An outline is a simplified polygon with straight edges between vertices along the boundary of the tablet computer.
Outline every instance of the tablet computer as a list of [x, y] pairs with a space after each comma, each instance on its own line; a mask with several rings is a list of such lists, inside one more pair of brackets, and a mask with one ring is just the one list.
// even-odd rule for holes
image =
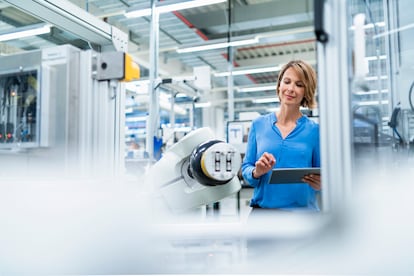
[[320, 174], [320, 168], [318, 167], [309, 167], [307, 168], [277, 168], [272, 170], [271, 178], [269, 183], [272, 184], [279, 184], [300, 183], [306, 183], [302, 181], [302, 179], [305, 175], [314, 174]]

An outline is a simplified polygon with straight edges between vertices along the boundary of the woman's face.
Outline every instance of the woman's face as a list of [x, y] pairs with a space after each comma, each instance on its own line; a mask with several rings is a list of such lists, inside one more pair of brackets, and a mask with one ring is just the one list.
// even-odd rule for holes
[[305, 86], [299, 76], [293, 68], [288, 68], [285, 72], [281, 80], [279, 87], [279, 97], [282, 104], [293, 105], [300, 107], [302, 101], [304, 96], [305, 90]]

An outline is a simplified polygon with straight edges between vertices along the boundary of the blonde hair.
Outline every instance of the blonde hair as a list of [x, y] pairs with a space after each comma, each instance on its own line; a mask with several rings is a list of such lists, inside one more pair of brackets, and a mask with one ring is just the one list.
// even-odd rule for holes
[[315, 97], [317, 81], [316, 74], [314, 70], [311, 65], [302, 60], [292, 60], [283, 66], [279, 73], [277, 83], [277, 93], [280, 98], [279, 89], [282, 78], [287, 69], [292, 68], [299, 75], [301, 80], [304, 84], [305, 90], [303, 99], [300, 105], [304, 107], [312, 108], [316, 107], [316, 101]]

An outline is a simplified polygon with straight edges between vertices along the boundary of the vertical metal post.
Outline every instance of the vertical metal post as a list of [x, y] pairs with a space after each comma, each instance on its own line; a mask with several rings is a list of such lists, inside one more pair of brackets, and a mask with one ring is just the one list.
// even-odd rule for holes
[[320, 117], [320, 132], [323, 191], [322, 195], [324, 211], [341, 211], [349, 199], [351, 190], [352, 178], [352, 160], [351, 111], [349, 84], [349, 74], [350, 62], [348, 52], [348, 39], [347, 35], [348, 25], [348, 17], [343, 15], [348, 8], [345, 0], [328, 0], [324, 2], [324, 19], [326, 31], [329, 36], [329, 42], [319, 40], [318, 47], [318, 65]]
[[189, 110], [189, 127], [192, 129], [194, 129], [195, 124], [194, 123], [194, 110], [195, 112], [194, 102], [191, 107], [187, 110]]
[[175, 104], [175, 94], [173, 91], [171, 94], [171, 103], [170, 120], [170, 126], [173, 131], [175, 128], [175, 114], [174, 110]]
[[228, 70], [230, 73], [227, 80], [228, 82], [228, 121], [234, 121], [235, 116], [234, 113], [234, 86], [233, 73], [232, 75], [233, 69], [233, 47], [229, 47], [228, 54]]
[[[228, 121], [233, 121], [235, 116], [234, 115], [234, 95], [233, 82], [234, 84], [233, 75], [233, 68], [234, 50], [232, 46], [228, 46], [228, 72], [230, 73], [227, 79], [228, 83], [228, 102], [227, 100], [228, 106]], [[228, 2], [228, 33], [227, 42], [231, 43], [232, 25], [232, 1], [230, 0]]]
[[114, 124], [115, 129], [114, 138], [114, 145], [115, 149], [114, 154], [115, 157], [114, 164], [115, 171], [114, 172], [115, 175], [119, 175], [123, 170], [125, 166], [124, 158], [125, 146], [125, 127], [126, 123], [125, 118], [125, 100], [126, 102], [125, 83], [118, 83], [117, 95], [115, 99], [115, 120]]
[[159, 92], [157, 88], [158, 70], [159, 37], [159, 14], [156, 10], [156, 0], [151, 0], [151, 7], [152, 11], [150, 31], [150, 59], [149, 82], [149, 112], [146, 127], [146, 150], [148, 154], [150, 162], [154, 160], [154, 137], [156, 134], [156, 129], [159, 123]]
[[384, 17], [388, 19], [386, 25], [386, 31], [390, 32], [389, 36], [389, 40], [390, 48], [391, 52], [389, 53], [390, 57], [393, 57], [392, 62], [392, 69], [397, 71], [397, 69], [401, 67], [401, 58], [399, 50], [400, 42], [400, 37], [399, 32], [391, 32], [399, 27], [399, 3], [395, 1], [384, 1], [384, 5], [383, 7], [384, 13]]
[[[390, 33], [390, 34], [386, 44], [385, 42], [387, 61], [386, 63], [388, 75], [388, 91], [390, 91], [388, 94], [388, 99], [390, 104], [388, 106], [388, 114], [392, 114], [394, 106], [395, 108], [399, 102], [398, 93], [390, 93], [393, 91], [398, 91], [396, 80], [399, 71], [398, 69], [400, 66], [399, 60], [398, 45], [398, 33]], [[398, 13], [396, 9], [396, 2], [384, 1], [383, 5], [384, 15], [385, 21], [387, 22], [385, 31], [389, 31], [394, 30], [398, 28]], [[396, 134], [390, 130], [390, 131], [391, 136]]]

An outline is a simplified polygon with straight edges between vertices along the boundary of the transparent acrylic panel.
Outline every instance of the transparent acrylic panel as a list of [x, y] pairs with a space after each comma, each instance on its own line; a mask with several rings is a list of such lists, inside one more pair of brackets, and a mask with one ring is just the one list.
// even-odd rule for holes
[[368, 167], [406, 164], [411, 155], [414, 133], [414, 108], [410, 99], [414, 92], [410, 92], [414, 79], [414, 18], [409, 14], [413, 2], [408, 0], [394, 1], [376, 0], [372, 1], [356, 0], [349, 3], [349, 54], [352, 61], [351, 95], [353, 144], [356, 174], [360, 170], [364, 170]]

